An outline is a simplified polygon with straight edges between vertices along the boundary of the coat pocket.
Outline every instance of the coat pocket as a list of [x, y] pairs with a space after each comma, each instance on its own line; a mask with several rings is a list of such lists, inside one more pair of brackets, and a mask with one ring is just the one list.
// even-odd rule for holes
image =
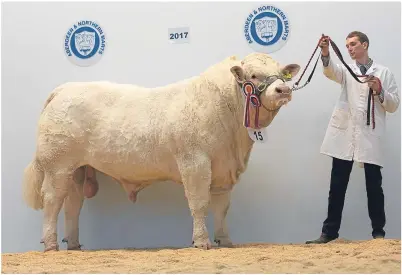
[[348, 107], [343, 105], [340, 105], [336, 106], [333, 112], [331, 119], [331, 126], [338, 129], [344, 130], [348, 128], [350, 114], [349, 113], [349, 109], [347, 108]]

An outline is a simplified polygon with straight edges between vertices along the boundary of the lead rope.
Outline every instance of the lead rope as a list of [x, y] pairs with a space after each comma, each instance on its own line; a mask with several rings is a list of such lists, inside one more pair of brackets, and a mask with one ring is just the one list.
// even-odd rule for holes
[[318, 48], [320, 43], [323, 38], [321, 38], [317, 44], [306, 66], [298, 80], [296, 81], [291, 89], [292, 92], [303, 88], [310, 82], [314, 73], [319, 59], [321, 55], [322, 49], [320, 52], [318, 56], [315, 64], [312, 71], [309, 76], [306, 82], [306, 83], [299, 87], [298, 88], [299, 83], [307, 69]]
[[[298, 80], [294, 84], [290, 90], [295, 91], [305, 87], [311, 80], [322, 52], [321, 50], [313, 69], [308, 78], [305, 84], [299, 87], [298, 88], [299, 83], [306, 71], [319, 46], [320, 42], [324, 39], [328, 39], [332, 48], [340, 60], [347, 69], [354, 79], [360, 83], [366, 83], [367, 80], [362, 81], [357, 78], [360, 77], [368, 77], [371, 75], [356, 75], [350, 67], [345, 62], [341, 53], [339, 49], [333, 40], [328, 36], [322, 35], [317, 44], [303, 72]], [[369, 92], [368, 100], [367, 119], [367, 125], [370, 125], [370, 105], [372, 100], [373, 102], [371, 111], [372, 121], [372, 125], [373, 129], [375, 128], [374, 105], [375, 107], [374, 100], [374, 96], [373, 91], [370, 87]], [[382, 89], [382, 85], [380, 79], [376, 77], [379, 82], [380, 88], [380, 92]]]
[[[323, 35], [320, 40], [321, 42], [321, 39], [328, 38], [329, 41], [334, 51], [343, 64], [355, 80], [360, 83], [367, 83], [368, 80], [364, 80], [362, 81], [357, 78], [360, 77], [368, 77], [371, 75], [356, 75], [350, 67], [345, 62], [339, 49], [335, 43], [329, 36], [325, 36]], [[366, 125], [370, 125], [370, 106], [372, 100], [371, 112], [372, 122], [372, 129], [375, 129], [375, 107], [374, 94], [372, 88], [370, 88], [369, 91], [367, 107], [367, 120]], [[375, 78], [379, 81], [380, 91], [382, 90], [382, 84], [379, 78]]]

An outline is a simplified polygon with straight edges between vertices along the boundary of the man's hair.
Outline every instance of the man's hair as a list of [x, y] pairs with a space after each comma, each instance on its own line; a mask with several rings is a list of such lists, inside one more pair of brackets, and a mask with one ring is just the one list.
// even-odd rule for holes
[[358, 37], [359, 41], [362, 43], [367, 42], [367, 49], [369, 46], [369, 40], [366, 34], [363, 33], [359, 31], [354, 31], [350, 33], [349, 33], [347, 37], [346, 38]]

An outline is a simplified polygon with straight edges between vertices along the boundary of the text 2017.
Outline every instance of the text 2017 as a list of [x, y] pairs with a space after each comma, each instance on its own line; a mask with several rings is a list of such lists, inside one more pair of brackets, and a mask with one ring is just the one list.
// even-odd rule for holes
[[183, 38], [187, 38], [188, 34], [188, 32], [182, 32], [180, 33], [171, 33], [170, 35], [170, 39], [176, 39]]

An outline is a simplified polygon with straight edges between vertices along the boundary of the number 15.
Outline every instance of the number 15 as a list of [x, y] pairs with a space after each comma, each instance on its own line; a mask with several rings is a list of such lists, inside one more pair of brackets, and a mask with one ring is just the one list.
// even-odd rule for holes
[[258, 131], [254, 131], [254, 136], [255, 134], [256, 139], [262, 141], [263, 139], [263, 137], [260, 131], [256, 132]]

